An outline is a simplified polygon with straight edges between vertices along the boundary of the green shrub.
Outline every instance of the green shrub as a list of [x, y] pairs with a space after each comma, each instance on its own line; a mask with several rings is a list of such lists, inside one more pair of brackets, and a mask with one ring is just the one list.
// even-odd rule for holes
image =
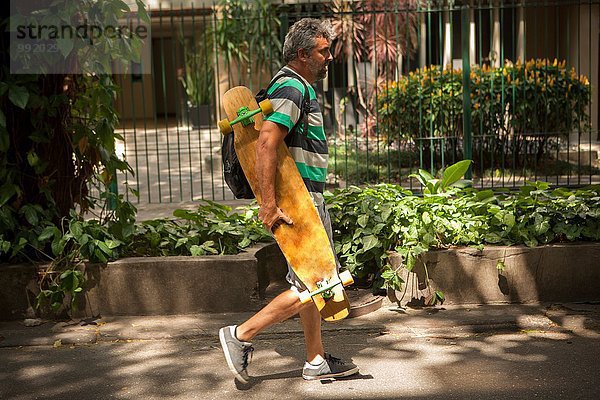
[[574, 190], [563, 188], [551, 189], [549, 184], [537, 181], [528, 183], [516, 192], [480, 190], [439, 185], [437, 191], [420, 197], [398, 186], [385, 184], [362, 189], [355, 187], [328, 193], [326, 198], [332, 219], [336, 251], [342, 263], [356, 276], [368, 278], [374, 282], [375, 288], [384, 287], [399, 288], [402, 282], [387, 263], [388, 251], [397, 251], [403, 256], [405, 269], [412, 270], [418, 256], [431, 249], [438, 249], [453, 246], [483, 246], [488, 244], [536, 246], [540, 244], [569, 241], [600, 240], [600, 185]]
[[[590, 128], [589, 106], [591, 89], [588, 79], [583, 76], [577, 76], [574, 69], [567, 70], [565, 61], [529, 60], [526, 64], [507, 62], [502, 68], [474, 67], [470, 75], [470, 104], [472, 112], [472, 133], [485, 156], [499, 164], [507, 152], [514, 154], [518, 165], [525, 164], [528, 141], [536, 140], [533, 152], [536, 162], [541, 160], [552, 138], [567, 137], [570, 132], [588, 132]], [[432, 66], [413, 72], [396, 82], [389, 82], [383, 85], [377, 98], [379, 124], [382, 134], [390, 140], [409, 140], [425, 148], [433, 147], [433, 138], [446, 138], [448, 151], [457, 151], [458, 158], [463, 158], [461, 145], [463, 109], [462, 71]], [[473, 155], [476, 164], [489, 165], [490, 160], [480, 159], [481, 155], [476, 150]]]

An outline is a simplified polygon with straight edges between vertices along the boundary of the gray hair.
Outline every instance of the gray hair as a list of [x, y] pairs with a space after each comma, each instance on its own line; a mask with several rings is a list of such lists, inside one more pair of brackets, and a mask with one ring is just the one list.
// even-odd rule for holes
[[325, 38], [330, 44], [335, 37], [335, 34], [328, 20], [321, 20], [310, 18], [305, 18], [298, 21], [291, 26], [285, 38], [283, 48], [283, 60], [286, 64], [296, 58], [299, 50], [303, 49], [310, 52], [316, 45], [316, 39], [320, 37]]

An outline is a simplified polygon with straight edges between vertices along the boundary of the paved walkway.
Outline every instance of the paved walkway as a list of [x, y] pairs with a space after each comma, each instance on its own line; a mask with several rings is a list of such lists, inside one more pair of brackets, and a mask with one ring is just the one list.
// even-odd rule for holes
[[249, 314], [215, 314], [151, 317], [108, 317], [93, 321], [64, 323], [46, 323], [33, 327], [25, 327], [22, 321], [0, 323], [0, 394], [2, 399], [227, 399], [242, 396], [247, 399], [292, 399], [307, 398], [330, 399], [530, 399], [600, 399], [600, 376], [597, 371], [600, 354], [600, 303], [554, 305], [499, 305], [448, 307], [432, 309], [400, 309], [390, 303], [374, 313], [333, 324], [324, 324], [324, 340], [329, 351], [353, 360], [361, 369], [360, 375], [340, 381], [306, 382], [300, 377], [304, 350], [300, 325], [297, 319], [292, 319], [267, 330], [255, 339], [255, 354], [249, 369], [253, 379], [247, 387], [236, 384], [226, 366], [218, 343], [217, 330], [224, 325], [243, 321]]

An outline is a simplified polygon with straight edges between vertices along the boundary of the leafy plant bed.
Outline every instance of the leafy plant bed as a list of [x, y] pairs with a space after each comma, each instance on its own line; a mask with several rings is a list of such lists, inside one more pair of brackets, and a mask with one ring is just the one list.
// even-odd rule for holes
[[228, 206], [206, 201], [201, 203], [196, 211], [178, 210], [174, 212], [175, 219], [161, 219], [137, 223], [129, 212], [127, 218], [119, 218], [117, 222], [103, 224], [98, 220], [84, 220], [75, 211], [71, 212], [70, 219], [64, 219], [57, 225], [47, 221], [32, 220], [22, 226], [21, 232], [10, 241], [0, 234], [0, 261], [5, 260], [13, 264], [31, 261], [47, 264], [39, 273], [39, 288], [36, 307], [49, 307], [56, 311], [64, 306], [65, 301], [70, 302], [70, 307], [77, 308], [78, 294], [82, 292], [88, 278], [83, 272], [83, 264], [102, 264], [129, 257], [202, 256], [209, 255], [235, 255], [257, 243], [271, 239], [256, 217], [258, 207], [250, 206], [235, 212]]
[[[552, 188], [545, 182], [530, 182], [517, 190], [479, 190], [468, 187], [467, 183], [459, 180], [468, 166], [468, 161], [449, 166], [438, 179], [421, 170], [416, 176], [424, 187], [423, 196], [418, 196], [396, 185], [382, 184], [364, 188], [353, 187], [327, 195], [327, 203], [331, 213], [337, 252], [342, 263], [357, 277], [371, 279], [375, 289], [382, 288], [399, 290], [404, 282], [401, 269], [412, 271], [417, 261], [430, 250], [443, 249], [453, 246], [471, 246], [479, 250], [491, 245], [523, 245], [533, 247], [544, 244], [600, 240], [600, 185], [578, 189]], [[391, 250], [403, 256], [402, 266], [392, 266], [387, 258]], [[443, 301], [443, 293], [437, 293], [432, 302]], [[503, 260], [497, 259], [498, 269], [504, 268]]]
[[[429, 251], [457, 246], [471, 246], [480, 251], [491, 245], [525, 245], [529, 247], [557, 243], [600, 240], [600, 186], [572, 189], [563, 188], [553, 189], [546, 182], [530, 182], [517, 190], [479, 190], [469, 187], [469, 182], [460, 180], [471, 163], [466, 160], [448, 167], [437, 178], [422, 170], [412, 175], [423, 187], [423, 195], [417, 195], [399, 186], [384, 184], [363, 188], [353, 187], [328, 193], [326, 197], [332, 218], [336, 251], [341, 261], [358, 280], [373, 287], [374, 292], [384, 289], [400, 290], [405, 280], [404, 270], [411, 272]], [[165, 219], [135, 223], [130, 210], [105, 225], [96, 220], [84, 220], [75, 212], [55, 226], [47, 220], [40, 221], [25, 213], [29, 226], [23, 224], [19, 234], [9, 239], [0, 235], [0, 257], [11, 262], [22, 262], [36, 256], [39, 260], [53, 263], [41, 276], [37, 305], [59, 309], [67, 302], [73, 308], [88, 279], [80, 267], [85, 263], [104, 263], [126, 257], [145, 256], [194, 256], [235, 254], [258, 242], [272, 240], [257, 218], [257, 207], [253, 205], [234, 211], [229, 207], [211, 202], [203, 202], [195, 212], [178, 210], [173, 214], [177, 219]], [[392, 265], [389, 260], [391, 250], [402, 256], [402, 265]], [[434, 292], [428, 303], [433, 304], [445, 300], [442, 290]], [[258, 268], [259, 281], [270, 280], [268, 269], [262, 266]], [[500, 271], [507, 267], [500, 257], [495, 267]]]

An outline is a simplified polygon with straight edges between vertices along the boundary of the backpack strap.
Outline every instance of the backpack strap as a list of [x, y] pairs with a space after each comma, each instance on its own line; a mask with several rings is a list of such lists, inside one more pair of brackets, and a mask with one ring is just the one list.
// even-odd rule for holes
[[296, 73], [289, 71], [283, 71], [283, 72], [274, 76], [264, 92], [266, 98], [268, 91], [277, 80], [282, 77], [289, 77], [297, 80], [303, 84], [304, 88], [304, 94], [302, 103], [300, 109], [300, 115], [298, 120], [292, 128], [288, 133], [288, 137], [291, 138], [290, 134], [295, 132], [299, 126], [303, 126], [303, 131], [307, 136], [308, 132], [308, 116], [310, 112], [310, 96], [309, 92], [308, 87], [302, 78]]

